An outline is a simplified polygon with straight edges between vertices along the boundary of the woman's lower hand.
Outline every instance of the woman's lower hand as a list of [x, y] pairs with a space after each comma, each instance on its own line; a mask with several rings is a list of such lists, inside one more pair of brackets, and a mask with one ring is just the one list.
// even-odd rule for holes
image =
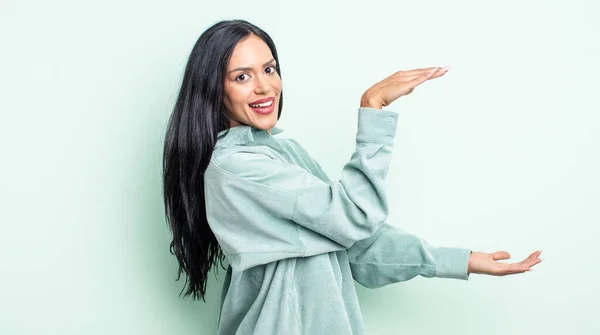
[[431, 67], [427, 68], [403, 71], [398, 71], [385, 79], [375, 84], [366, 91], [361, 98], [361, 107], [367, 107], [379, 109], [390, 104], [395, 100], [402, 96], [410, 94], [419, 85], [428, 80], [440, 77], [446, 73], [448, 69], [447, 67], [442, 68], [438, 67]]
[[542, 251], [538, 250], [528, 256], [527, 258], [520, 262], [514, 263], [506, 263], [496, 262], [499, 260], [505, 260], [511, 257], [509, 253], [505, 251], [499, 251], [492, 253], [472, 252], [468, 263], [468, 273], [486, 274], [488, 275], [501, 276], [526, 272], [531, 271], [531, 267], [543, 261], [539, 257]]

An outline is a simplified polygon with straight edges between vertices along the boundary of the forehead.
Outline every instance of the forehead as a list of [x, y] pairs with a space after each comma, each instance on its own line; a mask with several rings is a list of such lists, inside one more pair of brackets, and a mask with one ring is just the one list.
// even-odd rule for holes
[[231, 56], [228, 68], [230, 69], [243, 66], [259, 66], [273, 58], [272, 54], [267, 44], [261, 39], [255, 35], [250, 35], [239, 42], [234, 49]]

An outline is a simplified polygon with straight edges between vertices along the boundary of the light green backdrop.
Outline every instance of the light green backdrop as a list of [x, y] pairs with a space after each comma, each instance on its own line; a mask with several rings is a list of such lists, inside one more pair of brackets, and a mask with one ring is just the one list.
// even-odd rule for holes
[[244, 18], [262, 27], [274, 38], [280, 54], [286, 103], [279, 125], [306, 148], [335, 179], [340, 177], [341, 169], [352, 153], [359, 96], [372, 84], [398, 70], [437, 65], [453, 66], [446, 76], [423, 85], [410, 96], [396, 101], [390, 108], [400, 112], [398, 135], [388, 181], [392, 210], [390, 221], [438, 245], [467, 247], [480, 251], [508, 250], [517, 262], [539, 247], [547, 260], [530, 273], [506, 277], [472, 276], [469, 281], [418, 278], [373, 291], [357, 285], [367, 334], [600, 334], [600, 327], [594, 321], [599, 311], [598, 254], [600, 183], [600, 87], [598, 83], [600, 51], [599, 5], [593, 1], [377, 1], [210, 1], [6, 1], [0, 5], [0, 118], [2, 155], [0, 197], [3, 215], [0, 242], [0, 334], [214, 334], [223, 273], [209, 278], [207, 304], [178, 297], [183, 282], [175, 282], [176, 260], [167, 252], [170, 236], [164, 221], [161, 193], [160, 167], [164, 132], [190, 50], [201, 32], [220, 19]]

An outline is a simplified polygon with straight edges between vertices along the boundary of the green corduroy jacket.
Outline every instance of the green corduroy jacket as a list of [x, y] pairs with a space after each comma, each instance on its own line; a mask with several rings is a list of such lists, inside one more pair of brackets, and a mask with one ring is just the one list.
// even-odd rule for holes
[[376, 288], [420, 276], [468, 280], [469, 249], [454, 247], [437, 247], [387, 222], [390, 207], [386, 193], [385, 183], [397, 128], [398, 112], [362, 107], [358, 109], [358, 127], [355, 139], [355, 151], [343, 168], [340, 180], [330, 180], [319, 165], [298, 142], [284, 135], [283, 129], [274, 126], [271, 133], [247, 125], [237, 126], [221, 132], [204, 176], [207, 220], [229, 262], [222, 290], [218, 334], [348, 335], [365, 333], [354, 281], [368, 288]]

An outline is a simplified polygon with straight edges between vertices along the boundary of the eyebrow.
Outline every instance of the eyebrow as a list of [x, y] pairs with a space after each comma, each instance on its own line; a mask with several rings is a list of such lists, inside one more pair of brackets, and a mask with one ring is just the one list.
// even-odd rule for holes
[[[248, 71], [252, 69], [251, 67], [238, 67], [240, 68], [236, 68], [228, 72], [228, 74], [237, 71]], [[268, 61], [263, 64], [263, 67], [275, 61], [275, 60], [273, 57], [272, 59]]]

